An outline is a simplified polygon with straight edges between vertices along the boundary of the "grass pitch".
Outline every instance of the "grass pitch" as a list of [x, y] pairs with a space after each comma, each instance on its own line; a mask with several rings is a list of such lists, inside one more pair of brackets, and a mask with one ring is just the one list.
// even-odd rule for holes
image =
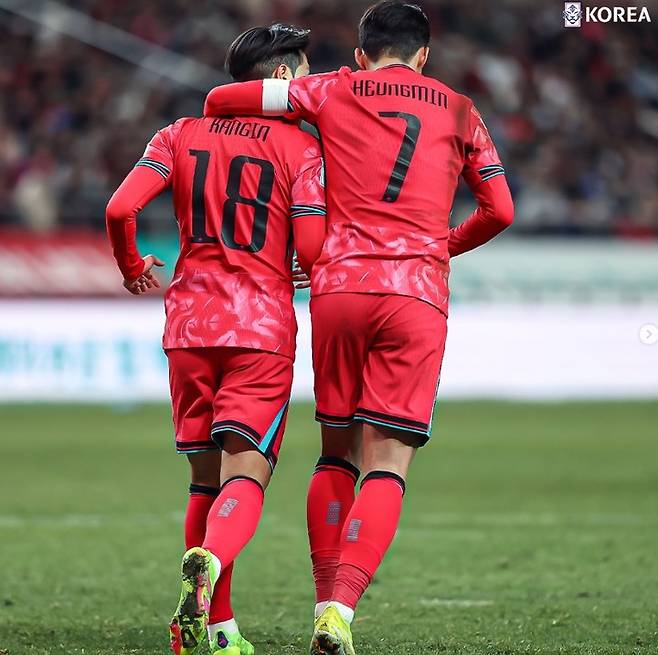
[[[399, 535], [358, 611], [354, 629], [358, 655], [421, 654], [489, 655], [552, 654], [640, 655], [658, 652], [658, 405], [654, 403], [563, 404], [445, 403], [439, 407], [433, 441], [419, 454], [412, 468]], [[167, 624], [178, 597], [177, 570], [182, 549], [181, 522], [187, 487], [186, 461], [172, 452], [169, 410], [165, 408], [43, 407], [0, 407], [0, 489], [0, 653], [15, 655], [167, 654]], [[292, 407], [282, 458], [267, 497], [263, 522], [255, 538], [237, 562], [234, 605], [243, 631], [262, 655], [305, 653], [310, 635], [313, 596], [304, 522], [305, 490], [318, 450], [318, 433], [309, 404]]]

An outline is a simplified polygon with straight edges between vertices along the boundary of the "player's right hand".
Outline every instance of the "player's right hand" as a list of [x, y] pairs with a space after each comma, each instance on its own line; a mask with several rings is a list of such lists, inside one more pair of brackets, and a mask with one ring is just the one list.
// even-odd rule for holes
[[311, 284], [310, 280], [299, 264], [296, 256], [294, 256], [293, 261], [292, 279], [295, 289], [305, 289], [310, 288]]
[[152, 288], [158, 288], [161, 286], [159, 280], [150, 270], [155, 266], [160, 267], [164, 266], [164, 262], [154, 255], [149, 254], [143, 258], [144, 264], [143, 272], [137, 279], [130, 281], [124, 279], [123, 285], [128, 291], [134, 295], [139, 295], [145, 293]]

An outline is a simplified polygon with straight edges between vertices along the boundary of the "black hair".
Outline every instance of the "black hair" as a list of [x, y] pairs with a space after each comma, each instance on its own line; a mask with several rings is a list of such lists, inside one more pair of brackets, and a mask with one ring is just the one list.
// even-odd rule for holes
[[226, 71], [237, 81], [243, 81], [266, 78], [271, 76], [278, 66], [285, 64], [294, 72], [302, 62], [302, 55], [308, 47], [310, 38], [310, 30], [301, 29], [287, 24], [276, 23], [268, 27], [254, 27], [239, 35], [228, 48], [225, 64]]
[[385, 55], [399, 58], [404, 61], [409, 61], [418, 50], [429, 45], [430, 35], [430, 27], [429, 20], [423, 10], [417, 5], [399, 0], [384, 0], [367, 8], [359, 24], [359, 46], [371, 60], [376, 61]]

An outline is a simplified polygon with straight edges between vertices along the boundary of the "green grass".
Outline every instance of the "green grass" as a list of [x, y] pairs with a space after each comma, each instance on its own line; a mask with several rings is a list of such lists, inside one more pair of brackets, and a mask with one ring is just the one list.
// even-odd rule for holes
[[[658, 650], [658, 409], [657, 403], [560, 404], [446, 403], [439, 408], [434, 439], [414, 461], [398, 537], [360, 607], [354, 627], [358, 655], [420, 654], [501, 655], [539, 654], [655, 654]], [[178, 596], [177, 569], [182, 548], [181, 519], [186, 496], [186, 462], [172, 452], [169, 412], [163, 405], [120, 411], [102, 407], [0, 407], [0, 654], [167, 654], [166, 625]], [[292, 407], [286, 444], [268, 496], [261, 530], [237, 562], [234, 603], [243, 630], [262, 654], [307, 652], [313, 599], [304, 522], [305, 489], [318, 449], [318, 433], [308, 404]]]

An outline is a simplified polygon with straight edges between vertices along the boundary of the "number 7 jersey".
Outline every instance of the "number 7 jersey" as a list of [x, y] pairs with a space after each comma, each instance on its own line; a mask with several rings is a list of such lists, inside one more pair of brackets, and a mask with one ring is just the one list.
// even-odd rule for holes
[[[326, 165], [328, 218], [327, 235], [321, 256], [313, 267], [312, 295], [343, 292], [407, 295], [429, 302], [447, 315], [449, 260], [449, 217], [460, 174], [471, 188], [505, 172], [489, 134], [472, 101], [437, 80], [421, 75], [407, 66], [398, 64], [371, 71], [354, 72], [345, 67], [336, 72], [292, 80], [288, 93], [288, 116], [315, 122], [321, 133]], [[265, 81], [262, 109], [266, 110], [268, 85]]]
[[321, 154], [317, 140], [293, 123], [279, 119], [257, 118], [183, 118], [156, 133], [136, 165], [148, 167], [162, 175], [172, 190], [174, 210], [180, 233], [180, 253], [173, 278], [165, 297], [166, 321], [163, 345], [165, 349], [197, 347], [236, 347], [270, 351], [294, 358], [296, 330], [291, 273], [292, 245], [292, 221], [301, 216], [326, 215]]

